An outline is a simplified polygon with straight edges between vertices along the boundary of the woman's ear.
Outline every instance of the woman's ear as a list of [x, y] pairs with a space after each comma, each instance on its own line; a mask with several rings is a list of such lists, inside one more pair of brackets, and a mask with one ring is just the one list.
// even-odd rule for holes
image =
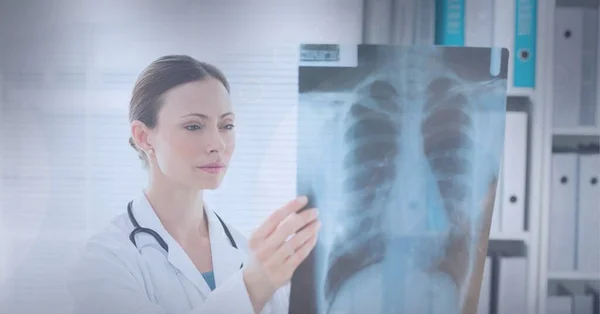
[[132, 138], [137, 147], [147, 153], [149, 153], [153, 149], [152, 145], [149, 141], [149, 130], [145, 124], [141, 122], [136, 120], [131, 123], [131, 130]]

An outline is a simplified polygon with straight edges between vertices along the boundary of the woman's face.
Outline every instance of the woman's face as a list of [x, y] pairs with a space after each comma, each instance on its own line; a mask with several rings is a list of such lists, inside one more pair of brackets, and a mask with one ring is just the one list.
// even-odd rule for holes
[[163, 95], [163, 104], [158, 113], [157, 127], [148, 131], [148, 144], [154, 148], [154, 163], [152, 171], [158, 171], [176, 184], [193, 189], [216, 189], [220, 184], [225, 174], [235, 147], [234, 119], [229, 94], [221, 82], [211, 77], [200, 81], [188, 83], [174, 88]]

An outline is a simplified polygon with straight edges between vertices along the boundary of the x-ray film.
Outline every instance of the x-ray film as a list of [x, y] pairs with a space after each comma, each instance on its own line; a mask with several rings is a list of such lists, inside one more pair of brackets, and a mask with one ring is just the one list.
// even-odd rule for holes
[[353, 53], [340, 52], [340, 56], [355, 56], [351, 62], [302, 62], [299, 69], [298, 140], [297, 152], [298, 170], [297, 193], [310, 196], [309, 206], [319, 208], [322, 227], [317, 246], [292, 277], [289, 314], [414, 314], [463, 314], [476, 312], [489, 232], [504, 144], [508, 50], [498, 48], [389, 46], [385, 45], [356, 45], [349, 48]]

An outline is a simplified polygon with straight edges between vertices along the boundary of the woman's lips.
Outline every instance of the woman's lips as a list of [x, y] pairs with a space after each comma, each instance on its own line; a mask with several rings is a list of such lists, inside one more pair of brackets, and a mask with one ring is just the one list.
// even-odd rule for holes
[[224, 167], [224, 165], [223, 164], [215, 163], [214, 164], [210, 164], [199, 167], [198, 168], [209, 173], [215, 174], [221, 172]]

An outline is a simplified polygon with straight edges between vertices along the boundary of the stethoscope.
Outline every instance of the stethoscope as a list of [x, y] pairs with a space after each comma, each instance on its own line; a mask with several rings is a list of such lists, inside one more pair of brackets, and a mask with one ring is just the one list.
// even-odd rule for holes
[[[134, 227], [129, 236], [130, 241], [137, 247], [135, 236], [140, 233], [146, 233], [152, 236], [166, 252], [170, 251], [168, 245], [158, 233], [153, 230], [149, 228], [141, 227], [135, 218], [132, 211], [132, 205], [133, 201], [129, 201], [127, 208], [128, 216], [130, 220]], [[223, 220], [215, 213], [231, 245], [236, 249], [238, 249], [237, 245], [227, 226], [225, 224]], [[242, 262], [240, 269], [244, 266]]]

